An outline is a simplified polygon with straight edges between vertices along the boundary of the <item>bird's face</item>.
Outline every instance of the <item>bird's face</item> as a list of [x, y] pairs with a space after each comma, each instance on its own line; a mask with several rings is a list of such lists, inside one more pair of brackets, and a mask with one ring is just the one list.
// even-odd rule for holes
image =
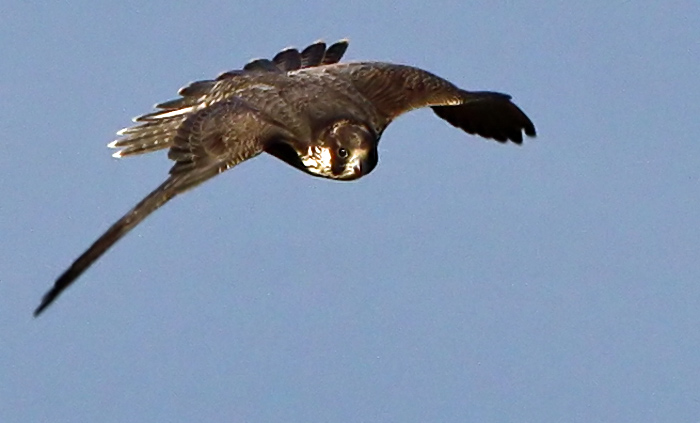
[[365, 125], [344, 120], [340, 120], [328, 126], [320, 133], [316, 143], [310, 145], [305, 153], [299, 156], [307, 172], [319, 177], [341, 180], [353, 180], [361, 177], [371, 172], [378, 162], [377, 145], [377, 136]]

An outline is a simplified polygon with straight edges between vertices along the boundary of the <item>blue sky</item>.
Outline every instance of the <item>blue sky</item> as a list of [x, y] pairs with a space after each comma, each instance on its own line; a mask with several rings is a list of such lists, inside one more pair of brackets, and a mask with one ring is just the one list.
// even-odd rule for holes
[[[120, 2], [104, 5], [86, 1], [6, 4], [0, 17], [0, 109], [3, 125], [0, 183], [0, 337], [0, 422], [234, 421], [519, 422], [696, 422], [700, 417], [700, 199], [700, 79], [700, 4], [689, 0], [663, 2], [593, 1], [582, 4], [562, 2], [304, 2]], [[540, 136], [520, 147], [481, 140], [460, 132], [425, 110], [402, 116], [385, 131], [380, 148], [380, 164], [371, 175], [349, 184], [312, 178], [267, 155], [251, 160], [171, 202], [130, 233], [37, 320], [30, 313], [57, 276], [112, 223], [164, 179], [170, 164], [163, 152], [116, 161], [106, 147], [116, 131], [191, 80], [206, 79], [290, 45], [301, 47], [321, 37], [329, 42], [346, 37], [351, 41], [346, 59], [392, 61], [425, 68], [467, 89], [506, 91], [533, 118]]]

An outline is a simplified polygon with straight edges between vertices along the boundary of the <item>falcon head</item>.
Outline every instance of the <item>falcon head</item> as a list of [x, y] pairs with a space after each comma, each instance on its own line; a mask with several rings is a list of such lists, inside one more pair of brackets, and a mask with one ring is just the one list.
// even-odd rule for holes
[[340, 180], [354, 180], [370, 173], [378, 162], [377, 146], [378, 138], [366, 125], [346, 120], [339, 120], [325, 127], [320, 133], [315, 143], [308, 146], [306, 151], [298, 155], [306, 171], [315, 176]]

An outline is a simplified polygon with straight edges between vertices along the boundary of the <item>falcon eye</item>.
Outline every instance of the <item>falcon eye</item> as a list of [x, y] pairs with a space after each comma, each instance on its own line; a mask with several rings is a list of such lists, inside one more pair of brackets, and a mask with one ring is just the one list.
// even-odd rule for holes
[[338, 149], [338, 156], [341, 158], [347, 158], [349, 153], [347, 149], [341, 147], [341, 148]]

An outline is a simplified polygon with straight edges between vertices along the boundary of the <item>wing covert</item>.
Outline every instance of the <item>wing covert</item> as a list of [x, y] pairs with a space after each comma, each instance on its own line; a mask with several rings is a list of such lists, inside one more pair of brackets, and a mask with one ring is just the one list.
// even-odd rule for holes
[[261, 153], [269, 142], [281, 138], [292, 138], [293, 136], [284, 126], [267, 115], [258, 111], [239, 98], [234, 97], [226, 101], [216, 103], [195, 113], [186, 119], [179, 128], [167, 156], [176, 162], [169, 172], [172, 176], [200, 167], [207, 166], [213, 162], [221, 163], [223, 167], [222, 171]]
[[400, 115], [414, 109], [431, 106], [438, 116], [469, 133], [503, 142], [510, 140], [516, 143], [522, 143], [522, 132], [529, 136], [535, 136], [536, 132], [534, 126], [528, 117], [512, 102], [510, 95], [494, 92], [471, 92], [463, 90], [446, 80], [424, 70], [410, 66], [373, 62], [337, 64], [332, 71], [337, 75], [349, 79], [355, 87], [359, 91], [373, 104], [379, 114], [385, 119], [387, 124]]

